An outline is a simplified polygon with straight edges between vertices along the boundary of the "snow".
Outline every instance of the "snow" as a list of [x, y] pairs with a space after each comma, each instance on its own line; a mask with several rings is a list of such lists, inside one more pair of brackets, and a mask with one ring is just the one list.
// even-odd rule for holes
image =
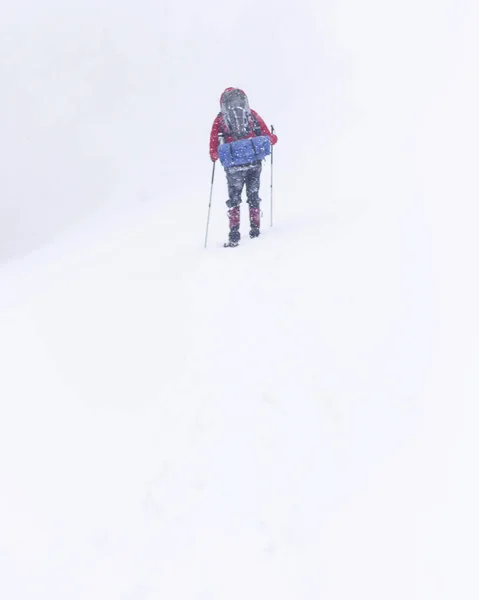
[[[394, 7], [375, 2], [302, 3], [294, 12], [279, 3], [210, 4], [89, 1], [63, 3], [52, 1], [2, 6], [0, 129], [2, 158], [0, 308], [0, 596], [9, 600], [128, 600], [385, 599], [477, 599], [478, 536], [477, 421], [479, 335], [477, 270], [478, 58], [476, 35], [479, 11], [474, 2], [404, 2]], [[260, 240], [248, 240], [246, 206], [242, 206], [243, 241], [238, 249], [222, 249], [226, 228], [224, 174], [216, 168], [208, 249], [203, 248], [211, 169], [206, 147], [220, 92], [231, 84], [247, 90], [253, 108], [276, 127], [274, 227], [269, 228], [269, 162], [262, 173], [263, 231]], [[254, 21], [262, 24], [263, 45], [231, 45]]]

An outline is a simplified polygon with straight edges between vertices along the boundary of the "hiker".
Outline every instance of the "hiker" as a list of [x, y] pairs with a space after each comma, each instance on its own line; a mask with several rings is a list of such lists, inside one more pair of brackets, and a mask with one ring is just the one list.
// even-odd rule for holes
[[249, 206], [250, 238], [257, 238], [260, 234], [260, 203], [259, 192], [262, 161], [271, 151], [271, 145], [276, 144], [278, 138], [269, 129], [258, 113], [251, 109], [246, 94], [240, 89], [229, 87], [222, 93], [220, 101], [221, 111], [214, 120], [210, 137], [210, 156], [213, 161], [220, 159], [226, 173], [229, 197], [227, 201], [229, 224], [229, 238], [225, 246], [233, 247], [238, 245], [241, 237], [240, 230], [240, 209], [242, 190], [246, 187], [247, 202]]

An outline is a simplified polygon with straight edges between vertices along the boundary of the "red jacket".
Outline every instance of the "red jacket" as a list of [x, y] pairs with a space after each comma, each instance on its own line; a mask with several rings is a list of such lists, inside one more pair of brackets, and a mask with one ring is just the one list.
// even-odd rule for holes
[[[218, 149], [219, 141], [218, 136], [220, 132], [223, 129], [221, 121], [221, 114], [219, 114], [214, 121], [213, 124], [210, 137], [210, 144], [209, 148], [211, 160], [215, 161], [218, 159]], [[261, 134], [269, 137], [272, 145], [276, 144], [278, 140], [277, 136], [271, 133], [269, 129], [261, 117], [253, 110], [251, 110], [252, 115], [256, 118], [261, 130]], [[233, 141], [233, 137], [225, 134], [225, 142], [229, 143]], [[248, 138], [256, 136], [253, 132], [246, 136]]]

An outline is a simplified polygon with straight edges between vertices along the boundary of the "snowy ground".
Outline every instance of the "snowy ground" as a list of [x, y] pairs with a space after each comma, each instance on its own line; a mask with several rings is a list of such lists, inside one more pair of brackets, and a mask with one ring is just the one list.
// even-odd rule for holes
[[[216, 7], [181, 15], [181, 7], [165, 4], [163, 36], [158, 39], [153, 17], [159, 9], [145, 0], [137, 22], [124, 6], [82, 2], [68, 15], [53, 0], [47, 13], [30, 22], [12, 7], [8, 40], [27, 76], [35, 43], [19, 52], [21, 36], [36, 31], [44, 68], [59, 58], [53, 47], [79, 51], [76, 69], [98, 94], [86, 100], [73, 77], [61, 111], [47, 102], [43, 108], [53, 119], [32, 139], [16, 201], [12, 192], [20, 167], [21, 142], [7, 158], [18, 171], [9, 170], [4, 192], [19, 235], [3, 225], [5, 263], [0, 272], [0, 596], [9, 600], [208, 600], [265, 599], [469, 600], [477, 597], [478, 535], [477, 453], [479, 301], [476, 280], [478, 86], [474, 74], [478, 9], [469, 3], [406, 3], [391, 12], [371, 1], [363, 8], [344, 0], [327, 7], [316, 4], [292, 14], [274, 4], [250, 5], [247, 19]], [[217, 169], [208, 250], [202, 248], [211, 170], [205, 151], [217, 95], [231, 82], [231, 69], [236, 67], [255, 108], [277, 127], [280, 139], [275, 156], [275, 226], [269, 229], [269, 164], [263, 174], [264, 235], [231, 251], [221, 248], [226, 232], [224, 175]], [[223, 29], [229, 18], [240, 31], [254, 10], [265, 23], [274, 7], [277, 25], [266, 35], [290, 75], [290, 86], [278, 65], [267, 82], [242, 70], [240, 53], [212, 68], [213, 44], [229, 41]], [[307, 105], [308, 86], [315, 90], [321, 114], [303, 145], [298, 144], [297, 107]], [[163, 141], [188, 130], [193, 160], [186, 174]], [[52, 80], [34, 79], [30, 97], [12, 68], [10, 81], [25, 91], [19, 115], [39, 90], [52, 90]], [[197, 67], [192, 73], [181, 42], [191, 32]], [[51, 129], [56, 135], [42, 156], [44, 170], [29, 171]], [[75, 45], [87, 32], [97, 41], [92, 55]], [[30, 254], [35, 220], [42, 231], [33, 241], [55, 240]], [[153, 58], [160, 48], [179, 51], [166, 64]], [[64, 25], [50, 48], [44, 34], [54, 32], [55, 15]], [[191, 118], [187, 94], [198, 95], [197, 113]], [[69, 197], [56, 223], [49, 222], [66, 193]], [[44, 185], [33, 206], [31, 195], [38, 181]], [[88, 173], [80, 188], [68, 180]], [[86, 145], [89, 132], [96, 135], [90, 151]], [[76, 170], [79, 146], [85, 162]], [[184, 151], [176, 136], [170, 147]], [[199, 114], [204, 129], [193, 129]], [[29, 131], [23, 120], [15, 128]]]

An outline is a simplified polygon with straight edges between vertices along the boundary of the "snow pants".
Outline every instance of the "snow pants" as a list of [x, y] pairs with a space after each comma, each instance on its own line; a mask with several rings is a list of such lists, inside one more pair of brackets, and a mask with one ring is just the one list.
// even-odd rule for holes
[[262, 168], [262, 162], [251, 164], [239, 167], [232, 167], [225, 169], [226, 173], [228, 188], [228, 200], [226, 203], [229, 209], [228, 213], [230, 230], [230, 241], [237, 241], [240, 237], [239, 233], [241, 196], [244, 187], [246, 187], [246, 194], [249, 211], [250, 223], [252, 230], [257, 229], [259, 232], [260, 222], [260, 204], [261, 200], [259, 197], [260, 179]]

